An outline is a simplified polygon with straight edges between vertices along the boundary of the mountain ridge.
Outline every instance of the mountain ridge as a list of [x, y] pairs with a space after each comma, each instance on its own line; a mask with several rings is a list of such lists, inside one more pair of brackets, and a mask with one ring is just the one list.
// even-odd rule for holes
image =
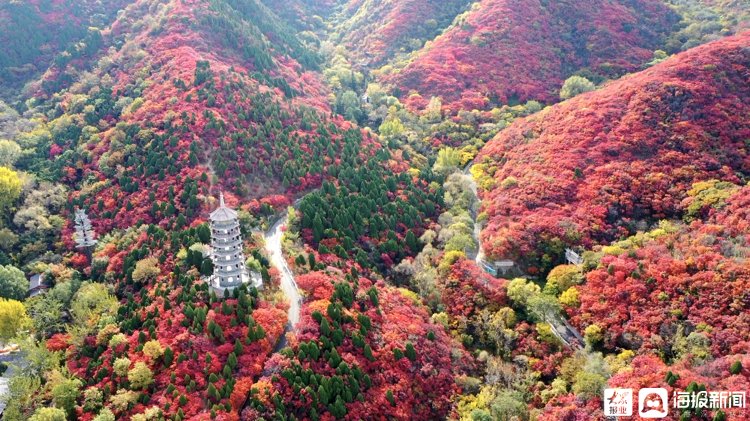
[[631, 7], [629, 2], [602, 2], [583, 5], [566, 2], [546, 3], [535, 1], [516, 4], [502, 0], [485, 0], [475, 4], [456, 24], [408, 60], [401, 69], [383, 71], [382, 80], [395, 89], [414, 108], [422, 110], [432, 96], [442, 97], [445, 106], [454, 113], [459, 109], [484, 109], [491, 104], [522, 103], [531, 100], [554, 102], [565, 78], [586, 68], [594, 75], [615, 77], [636, 69], [650, 59], [659, 42], [676, 22], [676, 17], [659, 1], [640, 1]]

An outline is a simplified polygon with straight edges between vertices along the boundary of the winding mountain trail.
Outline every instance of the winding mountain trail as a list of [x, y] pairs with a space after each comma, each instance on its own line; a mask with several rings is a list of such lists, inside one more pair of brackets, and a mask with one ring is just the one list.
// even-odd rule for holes
[[568, 320], [561, 315], [558, 315], [546, 321], [552, 328], [552, 333], [556, 336], [567, 346], [575, 350], [579, 350], [584, 348], [585, 340], [577, 330], [570, 324]]
[[[574, 349], [582, 349], [582, 344], [586, 343], [579, 332], [560, 314], [547, 320], [548, 324], [552, 327], [552, 331], [565, 345]], [[471, 171], [474, 162], [470, 161], [464, 169], [463, 173], [469, 180], [471, 189], [476, 199], [475, 203], [471, 210], [472, 217], [474, 221], [474, 235], [478, 248], [475, 256], [471, 256], [480, 267], [484, 267], [483, 262], [484, 255], [480, 236], [481, 232], [481, 225], [477, 219], [479, 211], [481, 208], [481, 200], [478, 194], [478, 187]]]
[[470, 255], [477, 264], [481, 266], [481, 262], [484, 257], [480, 235], [481, 233], [481, 225], [477, 220], [479, 212], [481, 208], [481, 200], [478, 194], [478, 187], [471, 172], [471, 168], [473, 167], [474, 162], [472, 159], [466, 166], [463, 171], [463, 173], [467, 178], [470, 184], [470, 187], [474, 195], [476, 200], [470, 211], [474, 222], [473, 235], [477, 243], [477, 248], [476, 255], [472, 256]]
[[2, 418], [2, 414], [7, 404], [10, 382], [10, 380], [14, 373], [18, 368], [26, 365], [25, 353], [16, 351], [7, 353], [0, 354], [0, 362], [4, 363], [8, 365], [7, 370], [0, 377], [0, 418]]
[[299, 322], [302, 298], [298, 290], [298, 287], [293, 273], [289, 267], [283, 255], [282, 246], [283, 229], [287, 221], [286, 216], [278, 219], [265, 234], [265, 247], [270, 256], [270, 263], [279, 271], [281, 279], [281, 289], [289, 303], [287, 332], [293, 330], [295, 325]]

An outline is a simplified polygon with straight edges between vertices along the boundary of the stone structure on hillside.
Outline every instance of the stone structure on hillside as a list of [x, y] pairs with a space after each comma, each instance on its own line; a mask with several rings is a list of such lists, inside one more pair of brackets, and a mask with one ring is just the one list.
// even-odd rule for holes
[[238, 215], [236, 211], [226, 206], [223, 195], [220, 194], [219, 207], [211, 213], [209, 218], [211, 230], [211, 257], [214, 267], [214, 273], [210, 278], [210, 285], [219, 297], [223, 297], [227, 290], [230, 294], [240, 285], [250, 283], [257, 288], [262, 287], [262, 277], [255, 272], [249, 273], [246, 267]]
[[579, 266], [583, 264], [584, 262], [583, 257], [575, 251], [573, 249], [567, 248], [565, 251], [565, 257], [568, 264], [573, 265]]
[[492, 261], [478, 260], [479, 266], [487, 272], [495, 277], [503, 277], [501, 278], [516, 277], [523, 274], [513, 260], [500, 260]]
[[79, 208], [75, 210], [74, 223], [75, 234], [74, 235], [74, 240], [76, 243], [76, 248], [83, 250], [90, 258], [94, 247], [97, 243], [96, 234], [93, 228], [90, 220], [85, 211], [85, 210]]
[[46, 282], [44, 274], [37, 273], [31, 276], [29, 285], [28, 294], [29, 297], [33, 297], [45, 293], [49, 288]]

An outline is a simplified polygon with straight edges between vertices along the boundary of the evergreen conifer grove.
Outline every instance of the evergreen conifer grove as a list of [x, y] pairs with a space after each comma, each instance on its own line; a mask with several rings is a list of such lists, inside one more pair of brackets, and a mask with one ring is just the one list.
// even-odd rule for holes
[[738, 0], [592, 0], [583, 2], [520, 0], [30, 0], [0, 2], [0, 414], [10, 421], [217, 420], [604, 420], [613, 415], [604, 389], [666, 388], [670, 420], [746, 420], [750, 414], [737, 398], [674, 407], [677, 392], [707, 397], [750, 392], [750, 150], [750, 6]]

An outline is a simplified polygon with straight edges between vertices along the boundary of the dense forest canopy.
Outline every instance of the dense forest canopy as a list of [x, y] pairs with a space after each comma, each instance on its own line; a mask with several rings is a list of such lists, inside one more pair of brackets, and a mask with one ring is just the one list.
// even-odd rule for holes
[[[750, 6], [742, 0], [473, 1], [381, 0], [34, 0], [0, 2], [0, 411], [7, 420], [323, 420], [346, 419], [449, 420], [605, 420], [605, 388], [661, 387], [673, 392], [750, 391], [750, 226], [747, 216], [750, 124]], [[745, 407], [670, 408], [669, 420], [748, 420]]]

